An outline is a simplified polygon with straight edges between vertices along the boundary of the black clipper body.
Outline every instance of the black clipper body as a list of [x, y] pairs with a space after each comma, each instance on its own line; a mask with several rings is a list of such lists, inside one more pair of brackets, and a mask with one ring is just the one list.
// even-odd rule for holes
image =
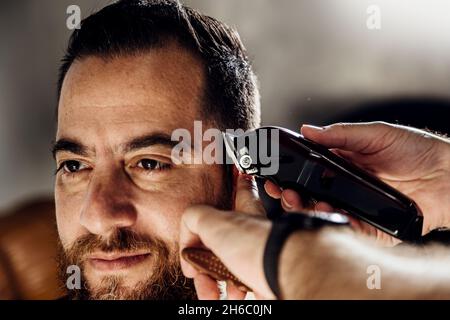
[[[270, 180], [283, 189], [293, 189], [299, 192], [310, 201], [324, 201], [348, 213], [401, 240], [415, 242], [421, 238], [423, 219], [422, 213], [414, 201], [377, 178], [333, 153], [323, 146], [306, 139], [302, 135], [287, 129], [278, 127], [263, 127], [247, 132], [241, 135], [223, 134], [227, 153], [241, 172]], [[266, 149], [266, 155], [261, 156], [261, 147]], [[277, 162], [278, 167], [273, 170], [273, 162]], [[257, 151], [252, 153], [256, 146]]]

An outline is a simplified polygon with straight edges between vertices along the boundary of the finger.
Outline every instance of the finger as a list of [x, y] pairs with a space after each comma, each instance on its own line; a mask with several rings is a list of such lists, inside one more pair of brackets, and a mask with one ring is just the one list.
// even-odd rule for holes
[[265, 296], [256, 292], [254, 292], [254, 296], [256, 300], [276, 300], [277, 298], [273, 296]]
[[229, 253], [230, 246], [233, 246], [239, 243], [246, 237], [253, 239], [254, 235], [250, 230], [254, 230], [258, 232], [261, 225], [267, 226], [268, 220], [257, 217], [240, 214], [231, 214], [233, 212], [221, 211], [209, 206], [203, 205], [195, 205], [186, 209], [182, 217], [181, 222], [184, 226], [180, 235], [180, 247], [190, 247], [189, 243], [192, 243], [192, 239], [210, 249], [220, 257], [224, 253]]
[[282, 190], [276, 184], [269, 180], [267, 180], [264, 185], [265, 190], [267, 194], [271, 197], [275, 199], [280, 199], [281, 197]]
[[330, 151], [339, 156], [349, 161], [351, 161], [355, 155], [356, 153], [352, 151], [343, 150], [334, 148], [332, 149], [330, 149]]
[[365, 235], [369, 237], [375, 238], [377, 234], [376, 228], [368, 224], [363, 221], [352, 216], [348, 214], [344, 213], [348, 219], [351, 227], [355, 232]]
[[184, 249], [190, 247], [203, 247], [202, 241], [196, 232], [193, 232], [198, 229], [197, 225], [199, 217], [196, 212], [191, 212], [191, 214], [187, 217], [182, 216], [180, 227], [179, 253], [180, 257], [180, 261], [181, 269], [184, 275], [189, 278], [194, 278], [198, 274], [197, 270], [188, 263], [181, 254]]
[[180, 239], [180, 250], [189, 247], [205, 246], [209, 248], [214, 248], [218, 246], [221, 248], [220, 243], [229, 230], [234, 228], [236, 224], [235, 220], [236, 218], [226, 212], [220, 211], [212, 207], [204, 205], [195, 205], [186, 209], [181, 218]]
[[351, 162], [358, 167], [366, 171], [372, 172], [372, 165], [378, 161], [374, 161], [373, 157], [368, 156], [368, 154], [360, 153], [351, 151], [336, 149], [331, 149], [332, 152], [350, 162]]
[[349, 222], [351, 228], [356, 231], [361, 232], [362, 232], [362, 228], [359, 219], [355, 218], [347, 213], [341, 213], [346, 216]]
[[[383, 145], [389, 144], [389, 141], [385, 141], [388, 132], [395, 128], [383, 122], [373, 122], [371, 123], [339, 123], [324, 127], [319, 127], [308, 125], [302, 125], [301, 132], [305, 137], [329, 148], [337, 148], [350, 151], [359, 152], [365, 152], [369, 153], [379, 151], [381, 142], [377, 143], [381, 140]], [[393, 135], [391, 135], [390, 140], [393, 140]]]
[[245, 213], [256, 215], [265, 215], [265, 210], [259, 197], [257, 185], [255, 180], [253, 176], [246, 175], [240, 174], [237, 180], [235, 200], [234, 206], [234, 210]]
[[226, 286], [227, 290], [227, 299], [230, 300], [242, 300], [245, 298], [246, 294], [247, 293], [237, 288], [232, 282], [228, 281]]
[[362, 232], [371, 237], [376, 238], [377, 236], [377, 229], [371, 225], [363, 221], [360, 221], [360, 224]]
[[180, 255], [180, 260], [181, 268], [183, 275], [188, 278], [194, 278], [198, 276], [200, 274], [197, 269], [196, 269], [188, 262], [181, 256]]
[[194, 284], [197, 294], [199, 300], [219, 300], [220, 297], [220, 293], [217, 282], [208, 276], [203, 274], [198, 274], [194, 279]]
[[[270, 232], [271, 226], [270, 221], [261, 217], [257, 217], [243, 214], [234, 214], [231, 212], [220, 211], [212, 207], [197, 205], [191, 207], [186, 210], [182, 217], [182, 222], [191, 233], [198, 235], [202, 243], [214, 253], [233, 274], [238, 276], [248, 286], [260, 292], [271, 292], [267, 282], [260, 279], [265, 279], [262, 263], [262, 259], [265, 243]], [[253, 268], [248, 268], [250, 264]]]
[[329, 204], [325, 202], [321, 201], [317, 203], [314, 208], [315, 212], [325, 212], [330, 213], [334, 211], [334, 208]]
[[188, 278], [195, 278], [198, 274], [199, 273], [196, 268], [195, 268], [187, 261], [184, 258], [181, 254], [182, 250], [187, 247], [191, 247], [187, 245], [184, 245], [182, 249], [180, 247], [180, 254], [179, 252], [181, 270], [184, 276]]
[[292, 190], [287, 189], [282, 192], [281, 199], [281, 204], [283, 208], [286, 212], [299, 212], [304, 210], [303, 202], [302, 201], [300, 195], [296, 192]]

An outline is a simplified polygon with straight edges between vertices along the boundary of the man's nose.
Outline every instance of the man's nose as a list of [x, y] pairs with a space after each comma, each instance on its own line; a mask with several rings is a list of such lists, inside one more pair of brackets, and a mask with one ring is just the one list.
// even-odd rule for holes
[[137, 217], [137, 212], [132, 199], [131, 193], [127, 184], [127, 178], [126, 174], [118, 170], [113, 172], [93, 173], [88, 189], [80, 217], [80, 224], [84, 227], [91, 233], [108, 238], [116, 229], [131, 227], [135, 224]]

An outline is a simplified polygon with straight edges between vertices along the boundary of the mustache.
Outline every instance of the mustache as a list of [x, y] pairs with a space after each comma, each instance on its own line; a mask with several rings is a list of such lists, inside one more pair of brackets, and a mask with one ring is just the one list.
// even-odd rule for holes
[[107, 239], [101, 236], [93, 234], [87, 234], [80, 237], [73, 243], [69, 249], [64, 250], [66, 255], [67, 260], [74, 263], [78, 262], [91, 253], [101, 251], [106, 253], [115, 252], [134, 252], [140, 250], [147, 250], [155, 254], [166, 257], [169, 257], [169, 250], [167, 245], [161, 240], [155, 237], [140, 234], [128, 229], [118, 229]]

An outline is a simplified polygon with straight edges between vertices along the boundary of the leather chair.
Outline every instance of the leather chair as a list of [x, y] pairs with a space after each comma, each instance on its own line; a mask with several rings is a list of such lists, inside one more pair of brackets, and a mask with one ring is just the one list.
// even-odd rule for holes
[[55, 258], [57, 251], [57, 235], [53, 201], [48, 199], [30, 201], [0, 216], [0, 299], [55, 299], [61, 297], [64, 293], [57, 278], [57, 263]]

